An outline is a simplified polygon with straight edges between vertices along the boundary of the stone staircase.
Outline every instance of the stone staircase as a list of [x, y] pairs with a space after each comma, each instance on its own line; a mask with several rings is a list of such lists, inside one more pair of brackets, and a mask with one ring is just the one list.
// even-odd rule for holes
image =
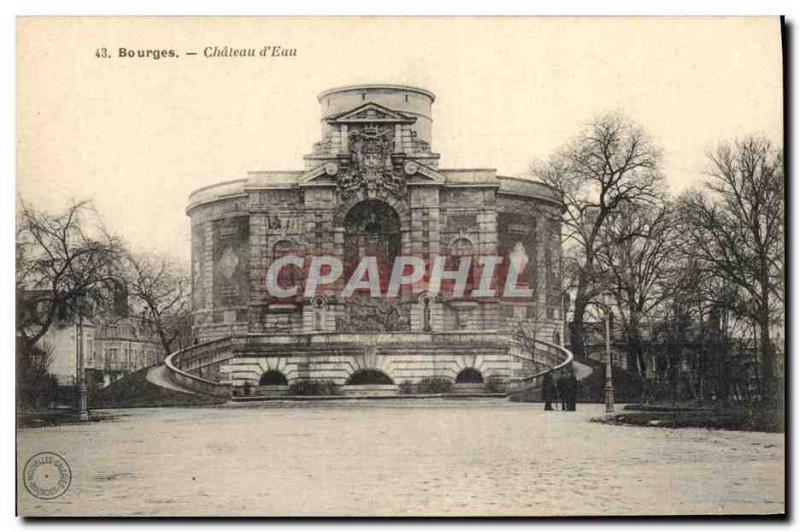
[[[228, 337], [192, 346], [168, 356], [163, 365], [148, 373], [148, 380], [154, 384], [178, 391], [230, 399], [233, 390], [232, 385], [245, 375], [262, 370], [264, 366], [284, 360], [284, 370], [290, 379], [297, 378], [292, 369], [286, 370], [285, 366], [297, 363], [285, 357], [265, 358], [264, 350], [278, 345], [283, 352], [297, 350], [297, 358], [307, 360], [301, 351], [320, 345], [332, 350], [333, 357], [351, 357], [348, 367], [380, 367], [377, 358], [397, 364], [393, 378], [400, 383], [403, 377], [396, 374], [409, 366], [395, 352], [400, 339], [411, 342], [421, 350], [434, 348], [431, 363], [439, 366], [473, 364], [479, 368], [504, 368], [506, 383], [505, 397], [533, 393], [540, 388], [543, 375], [573, 365], [579, 381], [592, 373], [592, 367], [574, 362], [571, 352], [551, 342], [536, 339], [526, 347], [509, 334], [499, 332], [429, 334], [411, 333], [387, 335], [373, 335], [369, 338], [363, 338], [363, 334], [341, 334], [303, 338], [271, 338], [271, 344], [264, 347], [262, 339], [243, 337]], [[502, 346], [505, 362], [491, 362], [499, 355], [449, 355], [452, 350], [473, 348], [498, 350]], [[365, 355], [344, 355], [348, 345], [362, 352], [365, 345], [370, 346]], [[381, 349], [385, 356], [375, 358], [376, 349]], [[372, 359], [366, 361], [360, 359], [371, 353]], [[320, 368], [331, 363], [322, 360]], [[444, 354], [437, 354], [439, 349], [444, 349]]]

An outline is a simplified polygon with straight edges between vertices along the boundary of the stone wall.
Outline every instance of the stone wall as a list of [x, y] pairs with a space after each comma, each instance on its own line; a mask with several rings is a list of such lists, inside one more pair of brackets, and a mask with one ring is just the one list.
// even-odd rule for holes
[[243, 353], [220, 366], [221, 382], [242, 388], [247, 382], [251, 386], [257, 386], [262, 373], [271, 370], [277, 370], [284, 374], [290, 384], [301, 379], [329, 380], [338, 385], [344, 385], [350, 375], [361, 369], [376, 369], [385, 373], [398, 385], [406, 381], [416, 383], [425, 378], [438, 377], [454, 382], [459, 372], [466, 368], [474, 368], [483, 374], [484, 380], [491, 376], [499, 377], [505, 381], [512, 376], [512, 361], [507, 354], [507, 349], [495, 346], [469, 347], [448, 346], [444, 351], [441, 346], [419, 344], [407, 345], [398, 344], [391, 347], [383, 348], [377, 353], [365, 353], [358, 346], [320, 351], [309, 351], [302, 348], [296, 348], [280, 353], [265, 355]]
[[246, 194], [235, 196], [197, 206], [191, 210], [192, 236], [192, 307], [196, 336], [202, 340], [210, 339], [220, 330], [246, 330], [249, 319], [249, 287], [248, 280], [251, 269], [249, 265], [249, 213]]
[[[312, 312], [303, 309], [310, 303], [299, 298], [293, 306], [271, 304], [265, 286], [265, 274], [274, 259], [286, 252], [342, 255], [344, 234], [339, 203], [334, 192], [324, 187], [310, 190], [257, 190], [240, 197], [228, 198], [195, 207], [192, 211], [192, 239], [193, 309], [198, 338], [203, 341], [234, 333], [300, 332], [314, 330]], [[498, 198], [491, 188], [472, 187], [464, 188], [409, 187], [409, 201], [404, 214], [408, 221], [402, 223], [401, 252], [426, 257], [439, 255], [471, 255], [475, 263], [480, 255], [497, 253], [507, 256], [518, 241], [524, 245], [529, 262], [527, 279], [536, 297], [522, 310], [503, 302], [479, 302], [477, 309], [458, 309], [444, 301], [436, 300], [431, 308], [431, 318], [437, 331], [479, 328], [496, 329], [523, 318], [544, 321], [560, 319], [560, 230], [557, 208], [535, 199], [502, 195]], [[325, 315], [322, 330], [335, 330], [336, 316], [342, 316], [341, 309], [331, 308]], [[421, 324], [418, 308], [412, 311], [412, 319]], [[474, 264], [474, 283], [479, 278], [480, 268]]]

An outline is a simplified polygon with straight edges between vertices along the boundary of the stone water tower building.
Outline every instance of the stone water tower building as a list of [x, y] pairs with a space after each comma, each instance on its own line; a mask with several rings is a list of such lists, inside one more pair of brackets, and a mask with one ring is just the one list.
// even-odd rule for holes
[[[522, 325], [542, 340], [558, 343], [561, 326], [560, 289], [560, 221], [562, 208], [557, 193], [540, 182], [497, 175], [493, 168], [446, 168], [432, 148], [434, 94], [422, 88], [394, 85], [361, 85], [330, 89], [319, 95], [321, 136], [296, 171], [253, 170], [245, 178], [201, 188], [191, 194], [187, 210], [192, 227], [193, 315], [197, 346], [171, 359], [180, 378], [216, 390], [226, 388], [235, 392], [311, 379], [327, 380], [346, 387], [362, 372], [380, 373], [387, 387], [434, 377], [473, 386], [481, 380], [508, 381], [545, 362], [529, 359], [514, 334]], [[376, 255], [381, 262], [408, 255], [428, 261], [437, 256], [474, 258], [469, 284], [477, 284], [477, 259], [482, 256], [508, 257], [516, 253], [526, 257], [521, 279], [532, 291], [532, 297], [519, 299], [458, 297], [444, 292], [434, 295], [404, 289], [397, 298], [339, 298], [336, 293], [276, 299], [266, 290], [265, 275], [273, 261], [290, 254], [302, 256], [327, 255], [341, 258], [347, 275], [358, 258]], [[286, 268], [279, 280], [289, 286], [303, 277], [299, 268]]]

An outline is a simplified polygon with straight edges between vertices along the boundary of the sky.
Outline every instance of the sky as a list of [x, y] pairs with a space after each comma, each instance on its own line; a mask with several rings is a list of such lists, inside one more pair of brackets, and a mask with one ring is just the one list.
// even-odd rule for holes
[[[318, 93], [331, 87], [360, 83], [393, 83], [419, 86], [434, 92], [432, 149], [441, 154], [441, 168], [496, 168], [500, 175], [526, 176], [533, 161], [545, 159], [599, 113], [620, 111], [642, 126], [664, 151], [663, 172], [672, 192], [703, 184], [707, 150], [724, 140], [755, 133], [782, 142], [783, 126], [780, 24], [778, 18], [349, 18], [20, 18], [17, 29], [17, 195], [44, 209], [58, 209], [72, 198], [92, 198], [108, 226], [136, 249], [164, 253], [189, 262], [190, 231], [185, 209], [190, 191], [221, 181], [243, 178], [249, 170], [299, 170], [320, 135]], [[260, 48], [269, 45], [298, 50], [293, 58], [204, 58], [204, 47]], [[175, 49], [179, 58], [118, 58], [119, 49]], [[106, 48], [110, 58], [95, 57], [100, 47]]]

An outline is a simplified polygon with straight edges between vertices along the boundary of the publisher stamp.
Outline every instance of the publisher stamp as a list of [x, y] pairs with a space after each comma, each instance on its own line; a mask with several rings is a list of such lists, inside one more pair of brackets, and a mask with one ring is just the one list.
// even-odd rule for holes
[[71, 470], [66, 460], [58, 454], [49, 452], [42, 452], [31, 457], [25, 465], [23, 473], [23, 480], [26, 490], [34, 497], [45, 500], [55, 499], [66, 493], [70, 486], [72, 478]]

